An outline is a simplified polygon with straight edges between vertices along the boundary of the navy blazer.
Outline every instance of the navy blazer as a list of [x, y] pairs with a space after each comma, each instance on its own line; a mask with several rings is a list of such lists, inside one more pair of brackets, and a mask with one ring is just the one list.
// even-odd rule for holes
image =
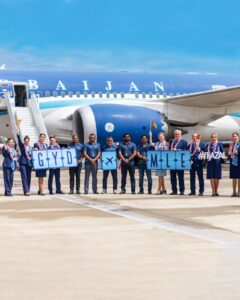
[[198, 155], [202, 152], [205, 152], [205, 149], [206, 147], [204, 143], [200, 142], [199, 144], [200, 152], [196, 152], [192, 157], [192, 155], [194, 152], [196, 147], [195, 146], [195, 142], [193, 145], [191, 150], [190, 147], [191, 149], [191, 144], [193, 143], [189, 144], [189, 149], [191, 153], [191, 156], [192, 160], [196, 160], [198, 159]]
[[20, 135], [17, 135], [19, 148], [20, 148], [21, 154], [19, 157], [18, 161], [20, 165], [28, 165], [29, 163], [25, 150], [25, 147], [21, 140]]
[[[217, 147], [216, 151], [223, 153], [224, 151], [223, 144], [220, 142], [217, 143]], [[209, 150], [211, 154], [213, 151], [213, 149], [211, 143], [209, 143], [205, 146], [205, 151], [207, 152], [208, 150], [209, 144], [210, 146]]]
[[[184, 140], [181, 139], [177, 146], [177, 150], [188, 150], [188, 142]], [[171, 150], [171, 146], [174, 141], [173, 139], [172, 142], [171, 140], [169, 144], [170, 144], [169, 150], [170, 148]]]
[[[38, 144], [39, 143], [34, 143], [34, 144], [33, 148], [36, 149], [40, 150]], [[44, 143], [44, 149], [41, 150], [47, 150], [48, 148], [48, 144]]]
[[[3, 147], [2, 150], [2, 154], [4, 158], [2, 166], [4, 168], [10, 168], [11, 170], [12, 166], [12, 160], [13, 162], [10, 152], [5, 149], [5, 147]], [[14, 161], [14, 166], [16, 170], [16, 161]]]
[[57, 144], [53, 146], [51, 145], [48, 146], [47, 149], [58, 150], [56, 149], [61, 149], [61, 147]]

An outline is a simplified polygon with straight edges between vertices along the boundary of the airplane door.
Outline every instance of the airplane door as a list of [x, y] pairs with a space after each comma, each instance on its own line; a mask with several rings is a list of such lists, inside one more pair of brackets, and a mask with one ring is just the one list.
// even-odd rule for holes
[[17, 84], [15, 85], [14, 86], [15, 102], [15, 106], [18, 107], [26, 107], [27, 105], [27, 85], [21, 84]]

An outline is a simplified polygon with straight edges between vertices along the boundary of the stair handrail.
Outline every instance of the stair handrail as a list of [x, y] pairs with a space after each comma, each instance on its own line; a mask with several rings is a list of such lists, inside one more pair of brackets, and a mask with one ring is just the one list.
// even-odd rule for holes
[[[15, 119], [15, 99], [11, 97], [10, 96], [9, 92], [6, 92], [6, 101], [8, 113], [10, 121], [13, 137], [15, 141], [17, 144], [18, 146], [17, 131], [18, 133], [17, 125]], [[19, 147], [18, 148], [20, 151]]]
[[45, 124], [42, 116], [41, 111], [40, 111], [38, 102], [34, 94], [33, 94], [31, 98], [32, 99], [28, 99], [28, 106], [30, 109], [34, 120], [36, 125], [38, 128], [40, 132], [40, 133], [44, 133], [46, 136], [46, 143], [49, 143], [49, 139], [48, 132], [47, 132]]

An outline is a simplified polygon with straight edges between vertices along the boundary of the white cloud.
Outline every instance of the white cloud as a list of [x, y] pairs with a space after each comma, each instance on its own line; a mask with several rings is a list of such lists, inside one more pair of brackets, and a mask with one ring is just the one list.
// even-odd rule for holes
[[218, 57], [200, 57], [184, 54], [154, 52], [143, 50], [127, 50], [121, 49], [113, 51], [109, 50], [78, 49], [50, 48], [44, 52], [39, 49], [35, 48], [30, 45], [16, 51], [11, 44], [7, 46], [0, 48], [0, 65], [6, 64], [7, 69], [24, 70], [62, 70], [85, 71], [133, 71], [140, 72], [144, 71], [155, 72], [188, 72], [194, 70], [194, 72], [209, 73], [239, 73], [240, 65], [240, 60], [235, 58], [229, 59]]

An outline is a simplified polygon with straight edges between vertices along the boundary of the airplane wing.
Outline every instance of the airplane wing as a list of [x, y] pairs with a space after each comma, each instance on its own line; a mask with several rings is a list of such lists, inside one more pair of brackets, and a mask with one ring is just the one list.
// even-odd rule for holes
[[170, 97], [165, 99], [165, 102], [172, 103], [170, 104], [175, 104], [188, 107], [211, 108], [232, 105], [230, 104], [234, 104], [240, 100], [240, 86], [233, 86], [235, 87], [230, 87], [218, 90], [214, 90], [189, 94]]

